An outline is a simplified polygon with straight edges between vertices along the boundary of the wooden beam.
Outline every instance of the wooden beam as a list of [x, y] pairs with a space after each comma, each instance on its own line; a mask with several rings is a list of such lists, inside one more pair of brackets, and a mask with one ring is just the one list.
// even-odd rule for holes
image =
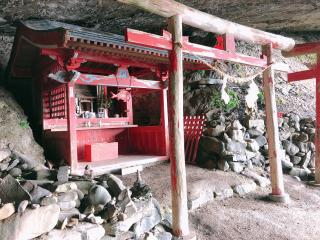
[[189, 235], [189, 233], [187, 199], [186, 172], [185, 166], [184, 143], [183, 101], [183, 67], [182, 44], [182, 20], [181, 16], [174, 16], [169, 19], [169, 29], [172, 34], [172, 38], [173, 49], [170, 53], [170, 69], [168, 102], [169, 108], [169, 127], [170, 149], [171, 180], [172, 198], [173, 234], [180, 237]]
[[[184, 53], [188, 53], [196, 55], [201, 59], [203, 58], [208, 61], [208, 59], [215, 60], [220, 60], [249, 65], [253, 66], [264, 67], [266, 66], [266, 60], [264, 59], [243, 55], [229, 50], [233, 49], [231, 42], [232, 40], [228, 38], [228, 42], [227, 46], [229, 51], [219, 49], [201, 45], [189, 42], [187, 38], [183, 38], [182, 43], [182, 49]], [[171, 36], [165, 35], [161, 36], [140, 31], [131, 29], [126, 29], [125, 36], [128, 43], [134, 44], [146, 47], [150, 47], [171, 51], [172, 49]]]
[[118, 0], [116, 1], [135, 6], [145, 10], [167, 18], [176, 15], [181, 15], [183, 23], [190, 26], [209, 32], [220, 34], [232, 34], [237, 39], [243, 40], [255, 44], [263, 45], [268, 44], [272, 44], [273, 48], [289, 51], [294, 47], [295, 43], [293, 39], [270, 33], [255, 29], [228, 21], [212, 15], [203, 12], [172, 0]]
[[[280, 156], [280, 145], [278, 125], [277, 111], [276, 102], [274, 76], [274, 70], [271, 68], [269, 68], [264, 71], [263, 76], [263, 85], [265, 101], [266, 120], [266, 124], [268, 140], [268, 148], [270, 163], [271, 183], [272, 187], [272, 191], [271, 196], [278, 197], [280, 198], [285, 195], [284, 189], [284, 185], [282, 167]], [[267, 57], [268, 64], [272, 64], [273, 61], [272, 56], [272, 48], [271, 44], [262, 47], [262, 54]]]
[[312, 42], [308, 43], [297, 44], [289, 51], [282, 51], [282, 55], [285, 57], [292, 57], [296, 56], [303, 55], [311, 54], [320, 53], [320, 42]]
[[300, 71], [298, 72], [288, 73], [288, 82], [300, 81], [303, 80], [312, 79], [316, 77], [316, 73], [315, 69], [311, 69], [311, 70]]
[[320, 54], [317, 54], [317, 64], [315, 72], [316, 72], [316, 124], [315, 143], [316, 148], [315, 159], [315, 178], [316, 184], [320, 184]]

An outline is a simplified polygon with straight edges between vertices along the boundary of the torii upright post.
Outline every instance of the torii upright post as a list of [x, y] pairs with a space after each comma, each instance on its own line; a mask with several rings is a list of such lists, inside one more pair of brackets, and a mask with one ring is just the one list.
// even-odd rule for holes
[[178, 15], [168, 18], [168, 28], [172, 35], [172, 40], [173, 48], [170, 52], [170, 71], [168, 95], [169, 115], [168, 113], [169, 120], [170, 154], [171, 176], [172, 200], [173, 234], [180, 237], [185, 237], [189, 235], [189, 233], [187, 199], [187, 189], [185, 164], [184, 143], [183, 103], [183, 66], [182, 43], [182, 21], [181, 16]]
[[[264, 71], [263, 76], [263, 83], [265, 102], [266, 120], [268, 140], [268, 148], [270, 163], [271, 180], [272, 190], [270, 197], [273, 201], [286, 202], [289, 200], [289, 196], [284, 192], [284, 188], [283, 175], [281, 161], [279, 157], [279, 150], [280, 143], [278, 127], [277, 110], [275, 98], [274, 77], [274, 70], [270, 67]], [[262, 47], [262, 54], [267, 57], [267, 62], [268, 66], [273, 63], [272, 56], [272, 46], [273, 45], [269, 44]]]
[[291, 82], [304, 80], [316, 78], [316, 91], [315, 95], [316, 101], [316, 123], [315, 140], [314, 138], [315, 144], [315, 181], [310, 183], [316, 186], [320, 186], [320, 42], [314, 42], [310, 43], [297, 44], [292, 50], [287, 52], [283, 51], [282, 54], [286, 57], [291, 57], [310, 54], [317, 54], [317, 62], [315, 66], [308, 70], [298, 72], [288, 73], [288, 81]]

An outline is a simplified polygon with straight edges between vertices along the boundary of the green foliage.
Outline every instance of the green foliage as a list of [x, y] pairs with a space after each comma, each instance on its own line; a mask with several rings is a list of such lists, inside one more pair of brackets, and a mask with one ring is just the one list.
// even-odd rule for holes
[[307, 54], [309, 55], [304, 55], [296, 56], [297, 59], [301, 62], [305, 64], [316, 64], [317, 62], [317, 55], [315, 54]]
[[221, 92], [216, 90], [214, 90], [213, 93], [211, 100], [210, 106], [212, 107], [219, 108], [227, 112], [229, 112], [239, 106], [239, 99], [238, 95], [235, 91], [231, 90], [227, 90], [227, 94], [230, 96], [230, 100], [228, 104], [225, 104], [223, 100], [221, 98]]
[[258, 105], [264, 105], [264, 94], [261, 90], [258, 94], [258, 100], [257, 101]]
[[29, 127], [29, 124], [27, 120], [21, 120], [19, 124], [21, 128], [26, 129]]

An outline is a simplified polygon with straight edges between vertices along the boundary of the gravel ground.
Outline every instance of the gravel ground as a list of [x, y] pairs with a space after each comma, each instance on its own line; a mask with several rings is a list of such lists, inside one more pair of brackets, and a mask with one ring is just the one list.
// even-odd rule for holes
[[[285, 187], [291, 198], [291, 203], [288, 205], [278, 204], [266, 201], [265, 197], [271, 190], [259, 188], [253, 193], [243, 198], [237, 196], [224, 200], [217, 200], [189, 213], [191, 229], [196, 232], [198, 240], [225, 239], [243, 239], [276, 240], [293, 239], [306, 240], [319, 239], [320, 233], [320, 189], [310, 187], [288, 176], [285, 176]], [[227, 173], [220, 171], [211, 171], [193, 166], [187, 166], [187, 171], [189, 191], [197, 186], [200, 188], [206, 185], [221, 187], [249, 180], [232, 172]], [[170, 208], [171, 203], [169, 163], [158, 165], [144, 169], [142, 176], [146, 183], [151, 186], [155, 196], [159, 201], [164, 209]], [[134, 175], [121, 177], [126, 184], [132, 184], [135, 179]]]

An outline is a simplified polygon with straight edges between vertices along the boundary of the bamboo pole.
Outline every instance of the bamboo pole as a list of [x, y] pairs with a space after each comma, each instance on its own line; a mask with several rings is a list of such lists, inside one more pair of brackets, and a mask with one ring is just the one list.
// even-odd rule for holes
[[168, 101], [169, 109], [169, 130], [170, 154], [171, 176], [172, 200], [173, 231], [174, 235], [179, 236], [185, 236], [189, 235], [187, 200], [186, 171], [185, 168], [184, 139], [183, 106], [183, 67], [182, 44], [182, 17], [177, 15], [168, 19], [169, 31], [172, 33], [173, 49], [170, 53], [170, 69]]
[[[268, 139], [268, 148], [270, 164], [270, 168], [272, 191], [270, 196], [271, 200], [284, 202], [288, 201], [288, 195], [284, 191], [284, 184], [282, 168], [281, 160], [279, 156], [280, 151], [279, 150], [280, 143], [278, 127], [278, 123], [276, 101], [275, 91], [274, 84], [274, 71], [272, 67], [264, 71], [263, 76], [263, 83], [265, 102], [266, 120], [266, 124]], [[267, 57], [267, 63], [268, 65], [272, 64], [273, 60], [272, 55], [272, 48], [271, 44], [262, 46], [262, 54]]]
[[119, 2], [135, 6], [150, 12], [167, 18], [176, 15], [181, 15], [184, 24], [209, 32], [220, 34], [230, 34], [234, 36], [238, 39], [246, 41], [250, 43], [262, 45], [272, 44], [273, 48], [288, 51], [294, 47], [295, 43], [293, 39], [270, 33], [238, 24], [220, 18], [203, 12], [172, 0], [116, 0]]

